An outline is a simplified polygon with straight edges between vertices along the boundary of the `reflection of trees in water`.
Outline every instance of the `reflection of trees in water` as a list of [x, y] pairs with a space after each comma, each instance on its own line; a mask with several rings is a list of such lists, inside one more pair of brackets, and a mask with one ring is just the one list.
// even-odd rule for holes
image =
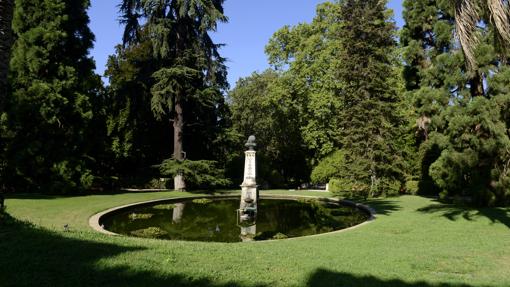
[[172, 239], [180, 239], [206, 241], [218, 241], [227, 242], [232, 241], [232, 238], [238, 238], [239, 234], [239, 230], [236, 225], [236, 219], [235, 208], [236, 201], [216, 201], [204, 203], [197, 203], [191, 202], [185, 203], [181, 206], [176, 206], [173, 211], [172, 218], [172, 224], [165, 224], [165, 228]]
[[346, 206], [337, 203], [325, 202], [314, 201], [311, 205], [314, 210], [313, 214], [314, 214], [317, 228], [321, 230], [330, 231], [330, 229], [336, 230], [345, 228], [353, 226], [358, 224], [368, 219], [368, 217], [365, 213], [354, 207]]
[[264, 225], [263, 232], [257, 235], [258, 240], [272, 238], [280, 233], [290, 237], [309, 235], [328, 232], [352, 226], [360, 223], [366, 220], [367, 216], [355, 208], [346, 206], [336, 203], [305, 199], [307, 200], [303, 200], [280, 202], [269, 202], [267, 208], [268, 212], [261, 211], [261, 216], [263, 216], [268, 220], [262, 220], [268, 225]]
[[[115, 229], [108, 224], [108, 230], [123, 234], [129, 234], [133, 231], [142, 230], [152, 231], [151, 227], [156, 227], [165, 232], [158, 232], [158, 238], [164, 235], [166, 239], [205, 241], [232, 242], [254, 238], [256, 240], [274, 239], [309, 235], [341, 229], [357, 224], [367, 219], [366, 215], [355, 208], [343, 206], [340, 204], [308, 199], [306, 200], [260, 200], [256, 227], [241, 229], [237, 224], [237, 210], [239, 206], [239, 200], [219, 200], [207, 203], [182, 202], [174, 204], [158, 205], [150, 207], [142, 207], [126, 211], [126, 215], [114, 216], [111, 221], [115, 222]], [[150, 212], [154, 214], [150, 219], [129, 220], [128, 215], [133, 212], [142, 213]]]

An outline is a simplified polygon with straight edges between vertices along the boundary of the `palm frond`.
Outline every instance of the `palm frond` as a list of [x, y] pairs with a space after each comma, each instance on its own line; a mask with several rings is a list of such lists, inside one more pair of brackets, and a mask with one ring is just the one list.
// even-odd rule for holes
[[477, 69], [477, 65], [474, 53], [474, 48], [479, 42], [476, 32], [476, 28], [480, 18], [476, 1], [470, 0], [455, 0], [455, 11], [456, 33], [463, 50], [468, 68], [468, 69], [473, 70]]
[[510, 45], [510, 9], [506, 1], [498, 0], [487, 0], [487, 5], [489, 9], [490, 13], [490, 20], [494, 25], [496, 30], [500, 37], [504, 42], [505, 45]]

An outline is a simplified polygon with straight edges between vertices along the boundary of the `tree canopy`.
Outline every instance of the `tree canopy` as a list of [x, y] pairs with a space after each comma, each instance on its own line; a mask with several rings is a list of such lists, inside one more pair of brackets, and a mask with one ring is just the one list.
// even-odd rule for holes
[[10, 66], [12, 77], [12, 96], [9, 100], [9, 129], [14, 134], [7, 147], [8, 172], [11, 176], [11, 186], [17, 190], [67, 191], [72, 189], [81, 190], [90, 188], [94, 180], [94, 141], [92, 137], [97, 130], [93, 131], [94, 118], [98, 116], [100, 100], [99, 94], [100, 78], [93, 73], [94, 63], [87, 54], [95, 38], [87, 26], [89, 21], [86, 10], [89, 6], [89, 1], [61, 1], [18, 0], [15, 5], [13, 25], [16, 40], [14, 44]]
[[[265, 48], [270, 69], [242, 78], [229, 90], [226, 61], [209, 34], [228, 20], [223, 9], [224, 0], [122, 0], [119, 6], [119, 19], [124, 28], [123, 39], [109, 59], [106, 74], [108, 85], [102, 84], [89, 53], [95, 39], [88, 26], [88, 0], [1, 0], [0, 5], [0, 170], [2, 189], [17, 191], [70, 192], [126, 186], [161, 187], [162, 183], [168, 188], [218, 188], [241, 182], [244, 141], [249, 134], [257, 135], [260, 181], [264, 187], [296, 187], [329, 183], [335, 193], [344, 196], [379, 196], [403, 193], [419, 193], [468, 200], [480, 205], [504, 205], [510, 203], [510, 98], [509, 39], [510, 5], [507, 0], [404, 0], [405, 26], [398, 32], [385, 0], [338, 0], [319, 4], [312, 22], [282, 27], [273, 34]], [[164, 180], [173, 176], [173, 185]]]
[[[113, 147], [116, 154], [126, 158], [138, 158], [137, 162], [147, 165], [159, 164], [170, 155], [175, 160], [213, 158], [215, 153], [213, 144], [221, 132], [220, 126], [224, 125], [224, 101], [222, 93], [228, 86], [224, 61], [218, 51], [220, 45], [214, 44], [208, 33], [216, 29], [217, 22], [223, 22], [228, 19], [223, 15], [222, 1], [173, 1], [124, 1], [120, 7], [122, 15], [121, 23], [125, 23], [124, 44], [118, 47], [118, 55], [111, 58], [109, 72], [115, 85], [111, 86], [113, 115], [110, 119], [110, 128], [113, 139]], [[133, 151], [137, 149], [144, 150], [159, 138], [159, 148], [153, 150], [145, 159]], [[177, 174], [175, 178], [175, 187], [180, 189], [185, 187], [184, 178]], [[165, 131], [165, 121], [173, 124], [173, 134]], [[169, 152], [171, 145], [168, 141], [173, 141], [173, 153]], [[197, 146], [194, 142], [205, 144], [207, 148]], [[143, 24], [138, 23], [142, 17], [146, 20]], [[125, 129], [127, 123], [133, 127]], [[162, 138], [159, 133], [167, 133]], [[138, 135], [148, 135], [143, 139]], [[139, 110], [139, 105], [145, 109]], [[168, 144], [167, 151], [163, 149]]]
[[[453, 7], [449, 1], [406, 1], [405, 26], [402, 33], [402, 42], [404, 46], [404, 59], [407, 63], [406, 70], [406, 79], [410, 97], [414, 99], [417, 116], [416, 130], [418, 137], [417, 146], [420, 152], [420, 191], [426, 193], [439, 193], [445, 197], [457, 196], [469, 198], [479, 204], [485, 205], [506, 204], [509, 199], [506, 162], [509, 158], [507, 145], [509, 133], [506, 118], [506, 90], [500, 88], [506, 85], [501, 80], [507, 72], [508, 68], [505, 55], [498, 51], [498, 32], [492, 26], [488, 18], [479, 18], [484, 24], [476, 28], [478, 42], [468, 49], [472, 50], [473, 54], [467, 50], [466, 43], [460, 25], [459, 13], [467, 13], [459, 10], [460, 6]], [[457, 44], [452, 32], [456, 29], [461, 38], [462, 50]], [[469, 5], [466, 0], [462, 5]]]

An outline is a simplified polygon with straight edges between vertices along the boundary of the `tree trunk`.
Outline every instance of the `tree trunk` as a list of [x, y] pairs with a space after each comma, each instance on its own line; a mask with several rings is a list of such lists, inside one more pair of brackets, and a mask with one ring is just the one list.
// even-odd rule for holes
[[478, 69], [474, 72], [474, 74], [473, 78], [470, 79], [470, 89], [471, 97], [473, 97], [484, 96], [483, 79]]
[[[183, 112], [181, 98], [178, 94], [175, 100], [175, 109], [173, 125], [174, 131], [174, 149], [173, 158], [178, 161], [184, 161], [183, 146], [183, 138], [182, 138], [184, 122]], [[177, 174], [174, 178], [174, 189], [180, 191], [184, 191], [186, 187], [184, 178], [182, 174]]]
[[4, 108], [7, 89], [7, 76], [9, 67], [11, 47], [13, 43], [12, 26], [12, 22], [14, 6], [14, 0], [0, 0], [0, 112], [2, 112]]

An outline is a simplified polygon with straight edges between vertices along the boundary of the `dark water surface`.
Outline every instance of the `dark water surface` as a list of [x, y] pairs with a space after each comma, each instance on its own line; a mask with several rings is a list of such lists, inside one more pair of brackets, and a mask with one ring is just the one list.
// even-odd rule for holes
[[[108, 231], [131, 236], [177, 240], [227, 242], [241, 242], [241, 228], [237, 224], [237, 210], [239, 206], [239, 199], [197, 199], [178, 203], [158, 203], [134, 207], [108, 215], [100, 221]], [[255, 226], [250, 229], [254, 240], [278, 239], [303, 236], [335, 231], [356, 225], [367, 220], [369, 215], [356, 208], [336, 203], [309, 199], [299, 200], [260, 199], [258, 205], [258, 214]]]

